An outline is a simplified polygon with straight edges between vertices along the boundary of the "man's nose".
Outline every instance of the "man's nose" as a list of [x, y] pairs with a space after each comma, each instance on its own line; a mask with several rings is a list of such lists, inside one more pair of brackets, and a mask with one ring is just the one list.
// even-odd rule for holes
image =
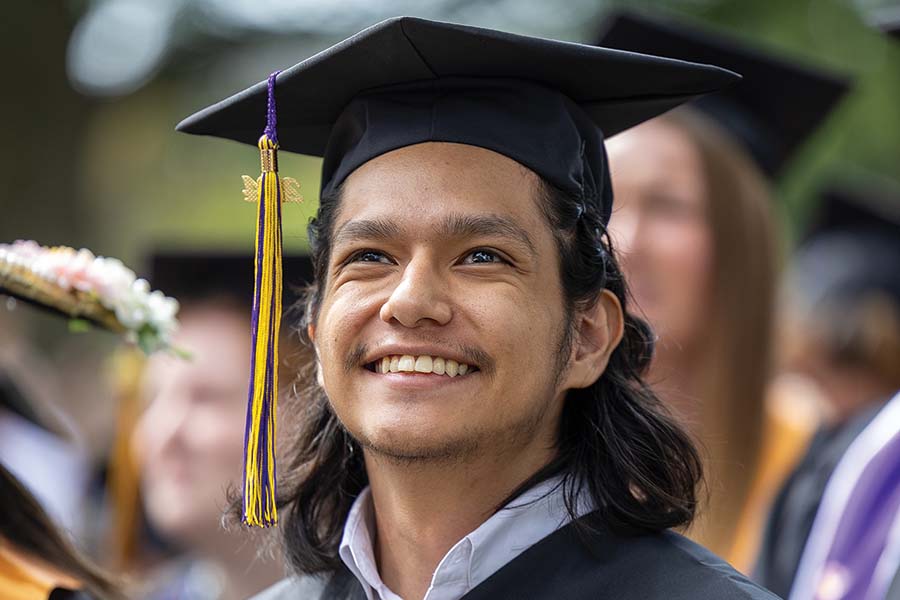
[[406, 327], [412, 328], [421, 326], [427, 323], [445, 325], [449, 322], [452, 316], [451, 306], [447, 297], [449, 271], [443, 270], [426, 257], [412, 259], [406, 266], [400, 280], [380, 309], [380, 317], [387, 323], [395, 321]]

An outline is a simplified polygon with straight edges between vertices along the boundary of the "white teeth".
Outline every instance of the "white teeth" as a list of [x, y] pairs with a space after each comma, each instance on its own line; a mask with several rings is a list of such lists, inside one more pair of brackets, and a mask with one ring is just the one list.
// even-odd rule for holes
[[400, 357], [398, 367], [399, 371], [404, 372], [413, 372], [415, 369], [415, 360], [413, 356], [409, 355], [404, 355]]
[[459, 371], [459, 365], [456, 361], [452, 360], [447, 360], [445, 366], [445, 373], [451, 377], [455, 377]]
[[420, 373], [431, 373], [433, 366], [433, 361], [431, 357], [426, 355], [423, 355], [418, 357], [415, 361], [414, 370]]
[[415, 356], [411, 355], [393, 355], [384, 357], [374, 362], [374, 371], [378, 374], [404, 372], [431, 373], [453, 377], [464, 375], [472, 370], [469, 365], [452, 360], [434, 356], [424, 355]]

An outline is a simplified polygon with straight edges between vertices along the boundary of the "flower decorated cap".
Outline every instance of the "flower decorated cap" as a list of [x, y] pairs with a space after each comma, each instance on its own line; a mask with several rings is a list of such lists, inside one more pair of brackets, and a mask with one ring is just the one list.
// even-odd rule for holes
[[244, 521], [258, 526], [276, 522], [274, 499], [274, 394], [272, 369], [279, 313], [280, 204], [296, 191], [296, 183], [278, 178], [275, 151], [280, 149], [323, 158], [320, 198], [326, 202], [357, 167], [382, 154], [418, 143], [437, 141], [480, 146], [516, 160], [556, 187], [598, 208], [608, 221], [612, 200], [603, 139], [703, 94], [718, 90], [740, 79], [735, 73], [713, 66], [408, 17], [385, 20], [180, 122], [178, 131], [213, 136], [259, 146], [264, 175], [260, 180], [244, 179], [246, 191], [258, 201], [256, 289], [253, 315], [254, 371], [248, 418]]
[[596, 39], [598, 45], [661, 55], [678, 59], [702, 62], [713, 61], [717, 64], [742, 73], [742, 81], [719, 94], [700, 99], [690, 104], [720, 125], [741, 144], [764, 172], [771, 177], [777, 176], [801, 145], [825, 119], [848, 90], [849, 84], [846, 78], [835, 73], [797, 62], [743, 43], [733, 37], [672, 20], [653, 18], [630, 10], [620, 10], [610, 13], [600, 25]]
[[146, 353], [170, 348], [170, 337], [177, 327], [176, 316], [179, 306], [177, 301], [159, 291], [152, 291], [147, 280], [139, 278], [118, 259], [96, 256], [87, 249], [76, 250], [67, 246], [46, 247], [30, 240], [21, 240], [10, 244], [0, 244], [0, 294], [12, 296], [62, 315], [78, 323], [87, 321], [114, 332], [123, 334], [128, 341], [138, 344]]

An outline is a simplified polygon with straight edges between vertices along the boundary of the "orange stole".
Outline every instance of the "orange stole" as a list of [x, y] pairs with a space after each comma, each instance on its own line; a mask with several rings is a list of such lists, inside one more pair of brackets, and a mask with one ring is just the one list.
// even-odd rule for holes
[[7, 600], [46, 600], [54, 589], [58, 588], [77, 589], [81, 587], [76, 580], [64, 574], [57, 572], [52, 568], [22, 553], [10, 545], [4, 540], [0, 539], [0, 598]]

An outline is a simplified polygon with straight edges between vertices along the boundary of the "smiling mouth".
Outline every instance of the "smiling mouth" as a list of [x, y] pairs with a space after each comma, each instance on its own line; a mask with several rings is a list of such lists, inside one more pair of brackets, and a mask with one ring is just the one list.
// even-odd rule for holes
[[380, 374], [395, 373], [412, 373], [443, 375], [451, 378], [479, 372], [478, 368], [474, 366], [437, 356], [422, 355], [418, 356], [408, 355], [390, 355], [369, 363], [364, 366], [369, 371]]

